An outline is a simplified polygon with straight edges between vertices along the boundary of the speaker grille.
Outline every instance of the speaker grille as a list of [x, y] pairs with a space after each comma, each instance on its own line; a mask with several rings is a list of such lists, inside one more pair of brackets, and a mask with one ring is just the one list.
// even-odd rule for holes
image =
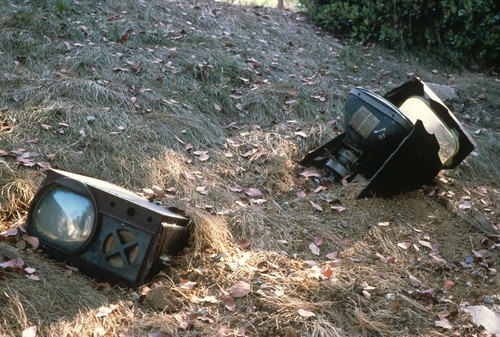
[[130, 266], [136, 261], [139, 251], [139, 245], [133, 233], [124, 229], [117, 229], [113, 231], [105, 238], [103, 246], [103, 253], [107, 261], [115, 268], [121, 268]]

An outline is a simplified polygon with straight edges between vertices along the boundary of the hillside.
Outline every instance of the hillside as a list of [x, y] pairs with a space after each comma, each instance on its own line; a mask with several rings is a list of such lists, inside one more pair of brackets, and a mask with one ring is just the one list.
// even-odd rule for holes
[[[286, 10], [241, 6], [208, 1], [127, 0], [95, 2], [87, 0], [29, 1], [4, 1], [0, 18], [0, 231], [0, 263], [22, 258], [19, 268], [0, 267], [0, 336], [458, 336], [489, 336], [463, 308], [467, 306], [485, 307], [500, 315], [500, 277], [497, 271], [500, 259], [499, 182], [499, 122], [500, 88], [498, 75], [457, 70], [411, 52], [348, 44], [309, 24], [304, 14]], [[478, 144], [476, 149], [458, 168], [441, 172], [431, 185], [390, 198], [355, 199], [354, 185], [339, 185], [305, 177], [299, 161], [309, 151], [343, 131], [344, 102], [351, 88], [361, 86], [381, 94], [407, 81], [411, 75], [452, 90], [455, 95], [442, 98]], [[137, 290], [91, 278], [33, 248], [22, 230], [30, 202], [48, 166], [105, 180], [151, 198], [150, 190], [164, 191], [153, 196], [156, 203], [183, 210], [191, 219], [189, 245], [154, 279]]]

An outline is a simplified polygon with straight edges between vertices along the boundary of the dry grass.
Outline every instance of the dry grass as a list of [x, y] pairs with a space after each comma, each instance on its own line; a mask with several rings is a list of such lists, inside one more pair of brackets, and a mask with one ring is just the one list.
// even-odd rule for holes
[[[457, 169], [442, 174], [433, 186], [385, 200], [375, 198], [355, 200], [357, 186], [329, 186], [318, 192], [318, 181], [301, 177], [298, 162], [306, 152], [333, 137], [342, 129], [343, 102], [351, 87], [361, 85], [382, 93], [405, 80], [408, 72], [416, 72], [426, 81], [446, 83], [452, 75], [432, 72], [432, 68], [410, 55], [400, 58], [387, 51], [359, 46], [346, 46], [308, 24], [303, 14], [273, 9], [235, 6], [207, 1], [110, 1], [99, 3], [85, 1], [9, 2], [0, 14], [0, 146], [7, 154], [0, 157], [0, 232], [23, 223], [30, 200], [44, 175], [38, 166], [24, 167], [15, 162], [20, 153], [29, 153], [33, 163], [48, 162], [54, 167], [110, 181], [135, 191], [156, 186], [171, 191], [160, 203], [182, 209], [192, 219], [190, 244], [171, 265], [139, 290], [104, 286], [48, 259], [43, 253], [27, 248], [21, 233], [0, 243], [0, 261], [21, 256], [42, 280], [29, 280], [23, 273], [0, 269], [0, 335], [17, 337], [27, 328], [36, 324], [39, 336], [143, 336], [160, 332], [167, 336], [443, 336], [471, 332], [464, 317], [456, 318], [451, 332], [434, 326], [439, 312], [451, 312], [467, 300], [493, 294], [500, 287], [498, 277], [486, 275], [479, 265], [470, 270], [457, 267], [471, 252], [497, 240], [498, 208], [498, 85], [494, 77], [470, 73], [454, 74], [460, 97], [451, 104], [457, 116], [466, 124], [479, 144], [476, 155], [470, 157]], [[229, 309], [222, 293], [241, 280], [253, 287], [249, 295], [235, 299], [235, 309]], [[419, 239], [442, 245], [439, 252], [449, 262], [445, 267], [431, 258]], [[248, 187], [258, 188], [263, 195], [253, 198], [236, 190]], [[118, 305], [109, 316], [95, 317], [100, 307]], [[309, 245], [321, 235], [320, 255], [312, 254]], [[443, 281], [451, 279], [458, 283], [452, 291], [443, 291]], [[464, 198], [470, 198], [475, 207], [467, 211], [459, 207]], [[430, 303], [423, 293], [432, 287], [437, 292]], [[419, 288], [409, 284], [409, 274], [423, 282]], [[251, 248], [242, 251], [236, 241], [247, 240]], [[182, 286], [181, 279], [197, 283], [191, 290]], [[207, 151], [209, 159], [203, 162], [195, 151]], [[406, 250], [397, 245], [404, 241], [415, 245]], [[337, 251], [338, 257], [333, 262], [324, 255]], [[329, 207], [339, 204], [347, 208], [340, 213]], [[475, 99], [483, 91], [489, 92], [485, 100]], [[323, 212], [313, 209], [311, 202], [322, 206]], [[206, 187], [208, 194], [200, 194], [196, 188]], [[305, 317], [302, 309], [315, 315]], [[498, 258], [498, 249], [490, 252]]]

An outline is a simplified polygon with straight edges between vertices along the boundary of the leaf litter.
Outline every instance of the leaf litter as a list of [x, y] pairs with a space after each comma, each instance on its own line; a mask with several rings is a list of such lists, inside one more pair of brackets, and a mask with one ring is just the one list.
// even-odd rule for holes
[[[14, 269], [24, 278], [33, 267], [53, 286], [75, 281], [70, 290], [51, 297], [55, 304], [61, 295], [78, 309], [92, 303], [92, 316], [99, 312], [102, 326], [91, 325], [94, 320], [72, 307], [54, 317], [68, 316], [89, 322], [90, 334], [102, 335], [126, 319], [136, 335], [224, 332], [236, 335], [277, 335], [286, 327], [293, 336], [305, 331], [335, 335], [397, 335], [403, 327], [414, 334], [450, 330], [463, 333], [473, 329], [449, 316], [436, 318], [443, 305], [462, 305], [458, 299], [491, 294], [499, 238], [487, 230], [471, 233], [471, 216], [478, 211], [478, 204], [496, 205], [495, 185], [482, 181], [477, 192], [485, 200], [463, 199], [462, 183], [448, 177], [436, 184], [433, 196], [419, 191], [386, 200], [351, 200], [349, 185], [331, 187], [321, 183], [322, 173], [296, 167], [291, 158], [296, 159], [322, 137], [328, 139], [335, 130], [325, 130], [321, 114], [332, 114], [341, 104], [350, 87], [361, 84], [338, 69], [339, 43], [326, 37], [320, 39], [304, 23], [300, 14], [262, 9], [176, 2], [169, 4], [157, 3], [150, 30], [161, 29], [154, 24], [162, 11], [169, 12], [170, 21], [180, 19], [165, 36], [175, 47], [133, 46], [151, 32], [124, 28], [112, 39], [93, 40], [92, 35], [100, 32], [99, 18], [69, 17], [86, 40], [64, 41], [68, 64], [53, 67], [64, 90], [78, 69], [86, 68], [70, 64], [102, 42], [99, 48], [109, 48], [119, 61], [96, 69], [99, 73], [98, 91], [81, 94], [85, 87], [77, 86], [80, 115], [74, 115], [70, 106], [33, 112], [33, 129], [24, 148], [0, 142], [3, 165], [25, 176], [39, 178], [37, 166], [46, 167], [41, 158], [71, 170], [85, 168], [91, 175], [119, 181], [128, 187], [139, 189], [156, 184], [177, 187], [168, 197], [151, 189], [144, 192], [148, 199], [188, 208], [196, 223], [193, 242], [165, 273], [148, 285], [173, 283], [167, 298], [179, 299], [172, 312], [154, 312], [143, 301], [144, 295], [133, 296], [118, 287], [104, 287], [79, 277], [79, 272], [53, 265], [44, 269], [44, 259]], [[284, 88], [266, 78], [277, 65], [271, 53], [259, 53], [262, 42], [255, 44], [255, 53], [245, 51], [237, 88], [228, 88], [239, 105], [227, 105], [220, 93], [227, 83], [214, 83], [217, 62], [204, 60], [208, 51], [200, 44], [200, 55], [184, 49], [192, 36], [219, 34], [225, 48], [241, 54], [236, 27], [234, 36], [220, 30], [202, 35], [209, 22], [221, 20], [224, 26], [236, 22], [224, 12], [237, 12], [263, 40], [284, 32], [284, 26], [309, 38], [292, 35], [286, 46], [269, 39], [266, 49], [276, 45], [291, 52], [294, 60]], [[219, 93], [217, 99], [196, 101], [198, 96], [190, 92], [187, 98], [169, 91], [154, 97], [163, 82], [181, 91], [182, 85], [174, 82], [190, 69], [197, 78], [195, 86]], [[388, 78], [381, 78], [380, 64], [390, 65], [390, 56], [369, 55], [373, 50], [364, 49], [369, 80], [361, 81], [378, 91]], [[112, 23], [132, 22], [143, 9], [141, 0], [126, 11], [110, 6], [102, 13], [105, 27]], [[329, 53], [315, 66], [313, 56], [300, 65], [309, 40]], [[120, 92], [121, 75], [134, 84], [146, 68], [157, 83], [137, 83]], [[23, 293], [22, 285], [9, 281], [19, 276], [9, 267], [0, 270], [0, 281]], [[56, 322], [39, 326], [48, 335], [59, 335], [72, 326]], [[313, 104], [313, 119], [322, 123], [304, 123], [304, 115], [295, 114], [302, 103]], [[0, 252], [4, 264], [36, 247], [28, 242], [14, 255]], [[42, 315], [48, 299], [39, 300], [32, 287], [28, 293], [38, 313]], [[236, 110], [238, 115], [217, 122], [229, 134], [224, 134], [207, 121]], [[0, 131], [10, 136], [23, 127], [7, 118]], [[126, 155], [116, 159], [122, 169], [95, 160], [119, 152]], [[191, 111], [217, 112], [197, 125]], [[1, 244], [16, 244], [25, 240], [15, 234], [0, 237]], [[455, 272], [463, 282], [443, 284], [457, 264], [460, 268]], [[443, 289], [456, 296], [441, 301], [439, 292], [428, 289]], [[117, 295], [124, 303], [112, 308], [108, 302]], [[114, 150], [99, 153], [94, 141]], [[226, 186], [250, 186], [231, 194]], [[251, 246], [236, 242], [232, 237], [251, 239]], [[57, 114], [72, 116], [67, 121], [49, 119]], [[172, 130], [159, 127], [164, 114]], [[22, 96], [15, 94], [5, 94], [20, 105]], [[126, 60], [133, 49], [134, 55], [148, 60]], [[267, 202], [247, 202], [265, 194]], [[134, 140], [138, 150], [127, 148], [128, 139]], [[37, 102], [48, 102], [33, 95], [23, 95]], [[484, 248], [481, 242], [487, 236], [493, 240]], [[105, 119], [96, 113], [107, 107]], [[107, 101], [93, 102], [93, 97], [105, 97]], [[84, 125], [74, 125], [74, 120], [84, 120]], [[110, 100], [118, 93], [120, 103]], [[181, 130], [183, 141], [174, 138]], [[71, 91], [60, 96], [71, 99]], [[97, 138], [106, 133], [111, 139]], [[480, 184], [471, 183], [470, 191]], [[267, 112], [251, 115], [260, 109]], [[105, 126], [114, 115], [117, 119]], [[356, 66], [358, 74], [365, 68]]]

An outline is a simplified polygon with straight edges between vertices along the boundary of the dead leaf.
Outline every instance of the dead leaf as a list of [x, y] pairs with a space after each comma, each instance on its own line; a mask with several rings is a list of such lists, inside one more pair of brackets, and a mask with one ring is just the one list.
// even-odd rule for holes
[[447, 264], [447, 261], [442, 257], [441, 257], [437, 251], [435, 251], [430, 253], [429, 252], [429, 257], [430, 256], [439, 263], [445, 265]]
[[251, 285], [248, 283], [243, 281], [239, 281], [229, 288], [229, 293], [230, 295], [237, 298], [246, 296], [247, 295], [251, 292]]
[[338, 255], [338, 251], [333, 251], [335, 252], [331, 252], [325, 255], [326, 258], [331, 259], [336, 259]]
[[202, 161], [207, 161], [209, 158], [208, 151], [194, 151], [193, 154], [197, 155], [199, 160]]
[[174, 316], [175, 318], [178, 322], [180, 327], [184, 330], [186, 330], [192, 326], [192, 319], [187, 315], [182, 315], [178, 314]]
[[142, 190], [145, 197], [149, 199], [153, 199], [155, 197], [155, 193], [152, 189], [148, 188], [143, 188], [143, 190]]
[[227, 296], [223, 298], [223, 302], [225, 306], [229, 311], [234, 312], [236, 309], [236, 305], [234, 300], [233, 297], [229, 296]]
[[304, 171], [299, 175], [306, 177], [306, 178], [315, 177], [321, 177], [321, 174], [317, 172], [313, 171]]
[[319, 236], [314, 239], [314, 243], [319, 247], [323, 244], [324, 240], [322, 236]]
[[36, 269], [31, 267], [27, 267], [23, 269], [27, 272], [25, 273], [32, 274], [36, 272]]
[[247, 195], [251, 197], [257, 197], [262, 196], [262, 192], [259, 189], [255, 188], [244, 188], [240, 191]]
[[309, 248], [311, 252], [315, 255], [319, 255], [320, 253], [320, 248], [313, 242], [309, 244]]
[[179, 288], [184, 289], [188, 289], [190, 290], [194, 288], [194, 286], [198, 283], [194, 282], [193, 282], [187, 279], [182, 279], [181, 277], [179, 284]]
[[482, 186], [478, 187], [477, 186], [476, 190], [478, 193], [483, 194], [487, 194], [488, 192], [488, 190], [484, 187], [480, 187]]
[[468, 200], [464, 200], [463, 202], [458, 205], [459, 209], [465, 210], [466, 209], [471, 209], [472, 207], [472, 205], [470, 201]]
[[36, 166], [37, 165], [43, 169], [46, 169], [47, 170], [51, 168], [51, 165], [47, 162], [36, 162]]
[[330, 207], [332, 209], [340, 213], [346, 210], [346, 207], [345, 207], [341, 205], [334, 205]]
[[298, 191], [296, 194], [297, 197], [302, 198], [307, 196], [306, 192], [302, 191]]
[[315, 188], [313, 192], [316, 193], [316, 194], [322, 192], [320, 191], [326, 190], [326, 187], [324, 186], [320, 186], [322, 185], [318, 186], [316, 189]]
[[408, 241], [403, 242], [399, 243], [398, 242], [397, 246], [405, 250], [406, 250], [411, 247], [412, 243]]
[[38, 248], [40, 243], [38, 238], [33, 236], [27, 236], [23, 239], [32, 246], [33, 250], [36, 250]]
[[450, 324], [449, 320], [443, 317], [443, 318], [439, 319], [441, 320], [435, 321], [435, 326], [440, 327], [441, 327], [448, 330], [451, 329], [452, 329], [452, 325]]
[[362, 293], [364, 297], [368, 300], [372, 299], [371, 298], [371, 295], [368, 291], [364, 290], [363, 289]]
[[389, 226], [389, 222], [380, 222], [376, 224], [381, 227], [385, 227]]
[[421, 240], [418, 241], [420, 245], [431, 249], [432, 251], [433, 249], [433, 247], [431, 243], [427, 241]]
[[112, 313], [112, 312], [118, 308], [118, 305], [112, 304], [109, 307], [103, 306], [100, 307], [95, 315], [97, 317], [105, 317]]
[[451, 280], [445, 280], [443, 288], [444, 290], [448, 290], [452, 289], [455, 285], [455, 282]]
[[250, 241], [249, 241], [245, 239], [240, 239], [236, 241], [236, 243], [241, 250], [245, 250], [249, 248], [251, 245]]
[[327, 278], [330, 278], [333, 274], [333, 272], [329, 266], [328, 266], [322, 270], [322, 275]]
[[409, 275], [409, 281], [410, 285], [412, 285], [414, 287], [419, 287], [421, 285], [421, 281], [420, 281], [416, 278], [410, 274]]
[[22, 258], [18, 257], [2, 263], [0, 263], [0, 267], [5, 269], [6, 268], [22, 268], [24, 265], [25, 264]]
[[196, 192], [197, 192], [203, 195], [207, 195], [208, 194], [208, 190], [206, 186], [200, 186], [195, 188]]
[[323, 210], [321, 207], [321, 206], [310, 200], [311, 201], [309, 201], [311, 205], [312, 205], [314, 209], [320, 212], [324, 211]]
[[353, 241], [353, 239], [349, 238], [343, 238], [345, 239], [341, 239], [340, 242], [343, 246], [347, 247], [351, 245], [352, 245]]
[[10, 236], [14, 236], [17, 235], [18, 231], [18, 229], [16, 228], [11, 228], [1, 233], [0, 234], [2, 236], [6, 237]]
[[486, 93], [482, 93], [480, 94], [475, 98], [478, 100], [485, 100], [487, 98], [487, 94]]
[[24, 275], [28, 278], [35, 281], [40, 281], [40, 279], [37, 275], [31, 274], [27, 275]]
[[313, 312], [308, 310], [302, 309], [298, 309], [298, 311], [297, 311], [300, 316], [307, 318], [316, 316]]

